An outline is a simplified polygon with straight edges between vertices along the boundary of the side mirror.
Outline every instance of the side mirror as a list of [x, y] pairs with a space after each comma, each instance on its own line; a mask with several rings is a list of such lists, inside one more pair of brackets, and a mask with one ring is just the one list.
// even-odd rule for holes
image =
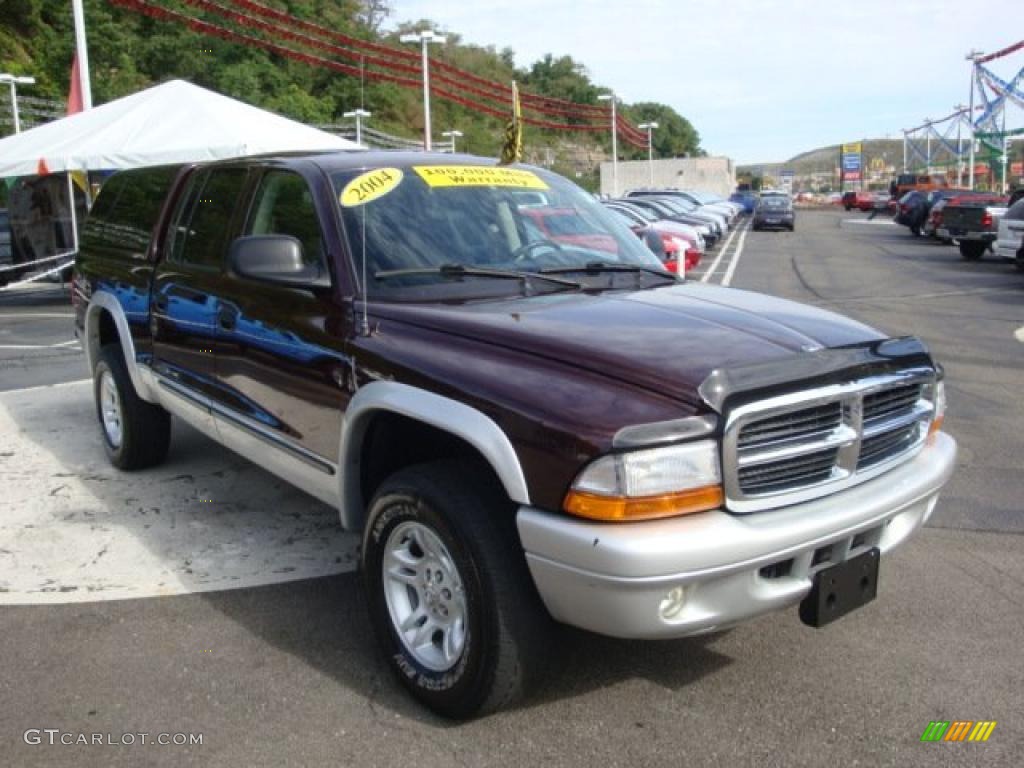
[[304, 264], [302, 245], [296, 238], [285, 235], [254, 235], [235, 238], [229, 249], [229, 264], [232, 271], [239, 276], [266, 283], [301, 289], [327, 289], [331, 287], [330, 278], [319, 266]]

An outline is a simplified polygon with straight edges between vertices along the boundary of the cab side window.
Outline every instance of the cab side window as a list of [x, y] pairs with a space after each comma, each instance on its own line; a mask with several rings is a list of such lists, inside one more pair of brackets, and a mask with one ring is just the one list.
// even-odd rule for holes
[[273, 170], [263, 176], [253, 202], [245, 235], [288, 235], [298, 240], [302, 247], [305, 265], [324, 267], [324, 253], [322, 232], [310, 189], [302, 177], [292, 172]]
[[241, 197], [247, 174], [247, 168], [216, 168], [200, 172], [194, 180], [189, 193], [179, 213], [170, 252], [171, 259], [195, 266], [211, 269], [220, 269], [224, 261], [231, 223], [236, 204]]

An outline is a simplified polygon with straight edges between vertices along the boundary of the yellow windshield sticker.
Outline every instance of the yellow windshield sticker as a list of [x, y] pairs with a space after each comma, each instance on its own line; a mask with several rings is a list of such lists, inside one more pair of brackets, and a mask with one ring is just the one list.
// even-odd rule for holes
[[391, 192], [401, 181], [403, 177], [403, 171], [396, 168], [379, 168], [364, 173], [351, 180], [344, 188], [339, 197], [341, 205], [346, 208], [360, 206], [379, 198]]
[[414, 166], [413, 170], [432, 188], [445, 187], [490, 186], [545, 190], [549, 188], [543, 180], [531, 171], [500, 167], [484, 166], [429, 165], [425, 166]]

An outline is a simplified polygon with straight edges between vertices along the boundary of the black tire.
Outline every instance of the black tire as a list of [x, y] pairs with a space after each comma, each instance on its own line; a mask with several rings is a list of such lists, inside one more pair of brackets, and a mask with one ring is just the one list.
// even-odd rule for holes
[[979, 260], [983, 255], [987, 247], [986, 243], [967, 241], [960, 241], [959, 248], [962, 258], [970, 261]]
[[845, 205], [845, 210], [848, 212], [852, 210], [852, 206], [848, 205]]
[[[122, 470], [139, 470], [160, 464], [166, 456], [169, 447], [171, 430], [170, 416], [163, 408], [146, 402], [139, 398], [128, 372], [121, 347], [116, 344], [102, 346], [93, 373], [94, 399], [105, 450], [111, 463]], [[116, 390], [116, 402], [113, 407], [119, 412], [120, 438], [114, 439], [104, 421], [104, 405], [101, 395], [104, 379], [108, 374], [112, 378], [113, 386]]]
[[[543, 676], [552, 652], [551, 634], [554, 624], [541, 603], [528, 571], [515, 525], [513, 506], [489, 470], [476, 462], [448, 460], [404, 468], [383, 482], [370, 505], [362, 543], [361, 566], [372, 625], [390, 667], [415, 698], [441, 716], [458, 719], [474, 717], [506, 707], [527, 693]], [[402, 639], [388, 603], [389, 595], [383, 572], [385, 551], [403, 539], [403, 531], [426, 529], [441, 541], [463, 586], [465, 643], [448, 668], [436, 672], [414, 655]], [[425, 618], [409, 628], [425, 626], [437, 593], [420, 598], [419, 587], [391, 583], [399, 596], [390, 599], [426, 607], [412, 612]], [[432, 630], [428, 640], [417, 648], [443, 643], [443, 629]], [[423, 570], [404, 566], [415, 578], [420, 586]], [[442, 617], [434, 612], [431, 622], [447, 620], [448, 608]], [[429, 562], [426, 551], [421, 562]]]
[[921, 237], [921, 230], [919, 226], [915, 225], [910, 225], [909, 229], [912, 234], [916, 237]]

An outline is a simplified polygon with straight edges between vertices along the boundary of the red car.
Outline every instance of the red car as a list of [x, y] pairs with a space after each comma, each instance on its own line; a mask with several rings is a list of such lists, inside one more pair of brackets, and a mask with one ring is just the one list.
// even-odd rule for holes
[[[590, 224], [573, 209], [563, 208], [535, 207], [522, 211], [544, 234], [554, 241], [614, 253], [618, 252], [614, 238], [593, 229]], [[684, 271], [691, 269], [700, 262], [701, 254], [692, 244], [680, 237], [648, 227], [630, 224], [631, 228], [636, 235], [647, 242], [651, 231], [661, 240], [661, 249], [657, 252], [667, 270], [679, 273], [679, 262], [682, 255]]]

